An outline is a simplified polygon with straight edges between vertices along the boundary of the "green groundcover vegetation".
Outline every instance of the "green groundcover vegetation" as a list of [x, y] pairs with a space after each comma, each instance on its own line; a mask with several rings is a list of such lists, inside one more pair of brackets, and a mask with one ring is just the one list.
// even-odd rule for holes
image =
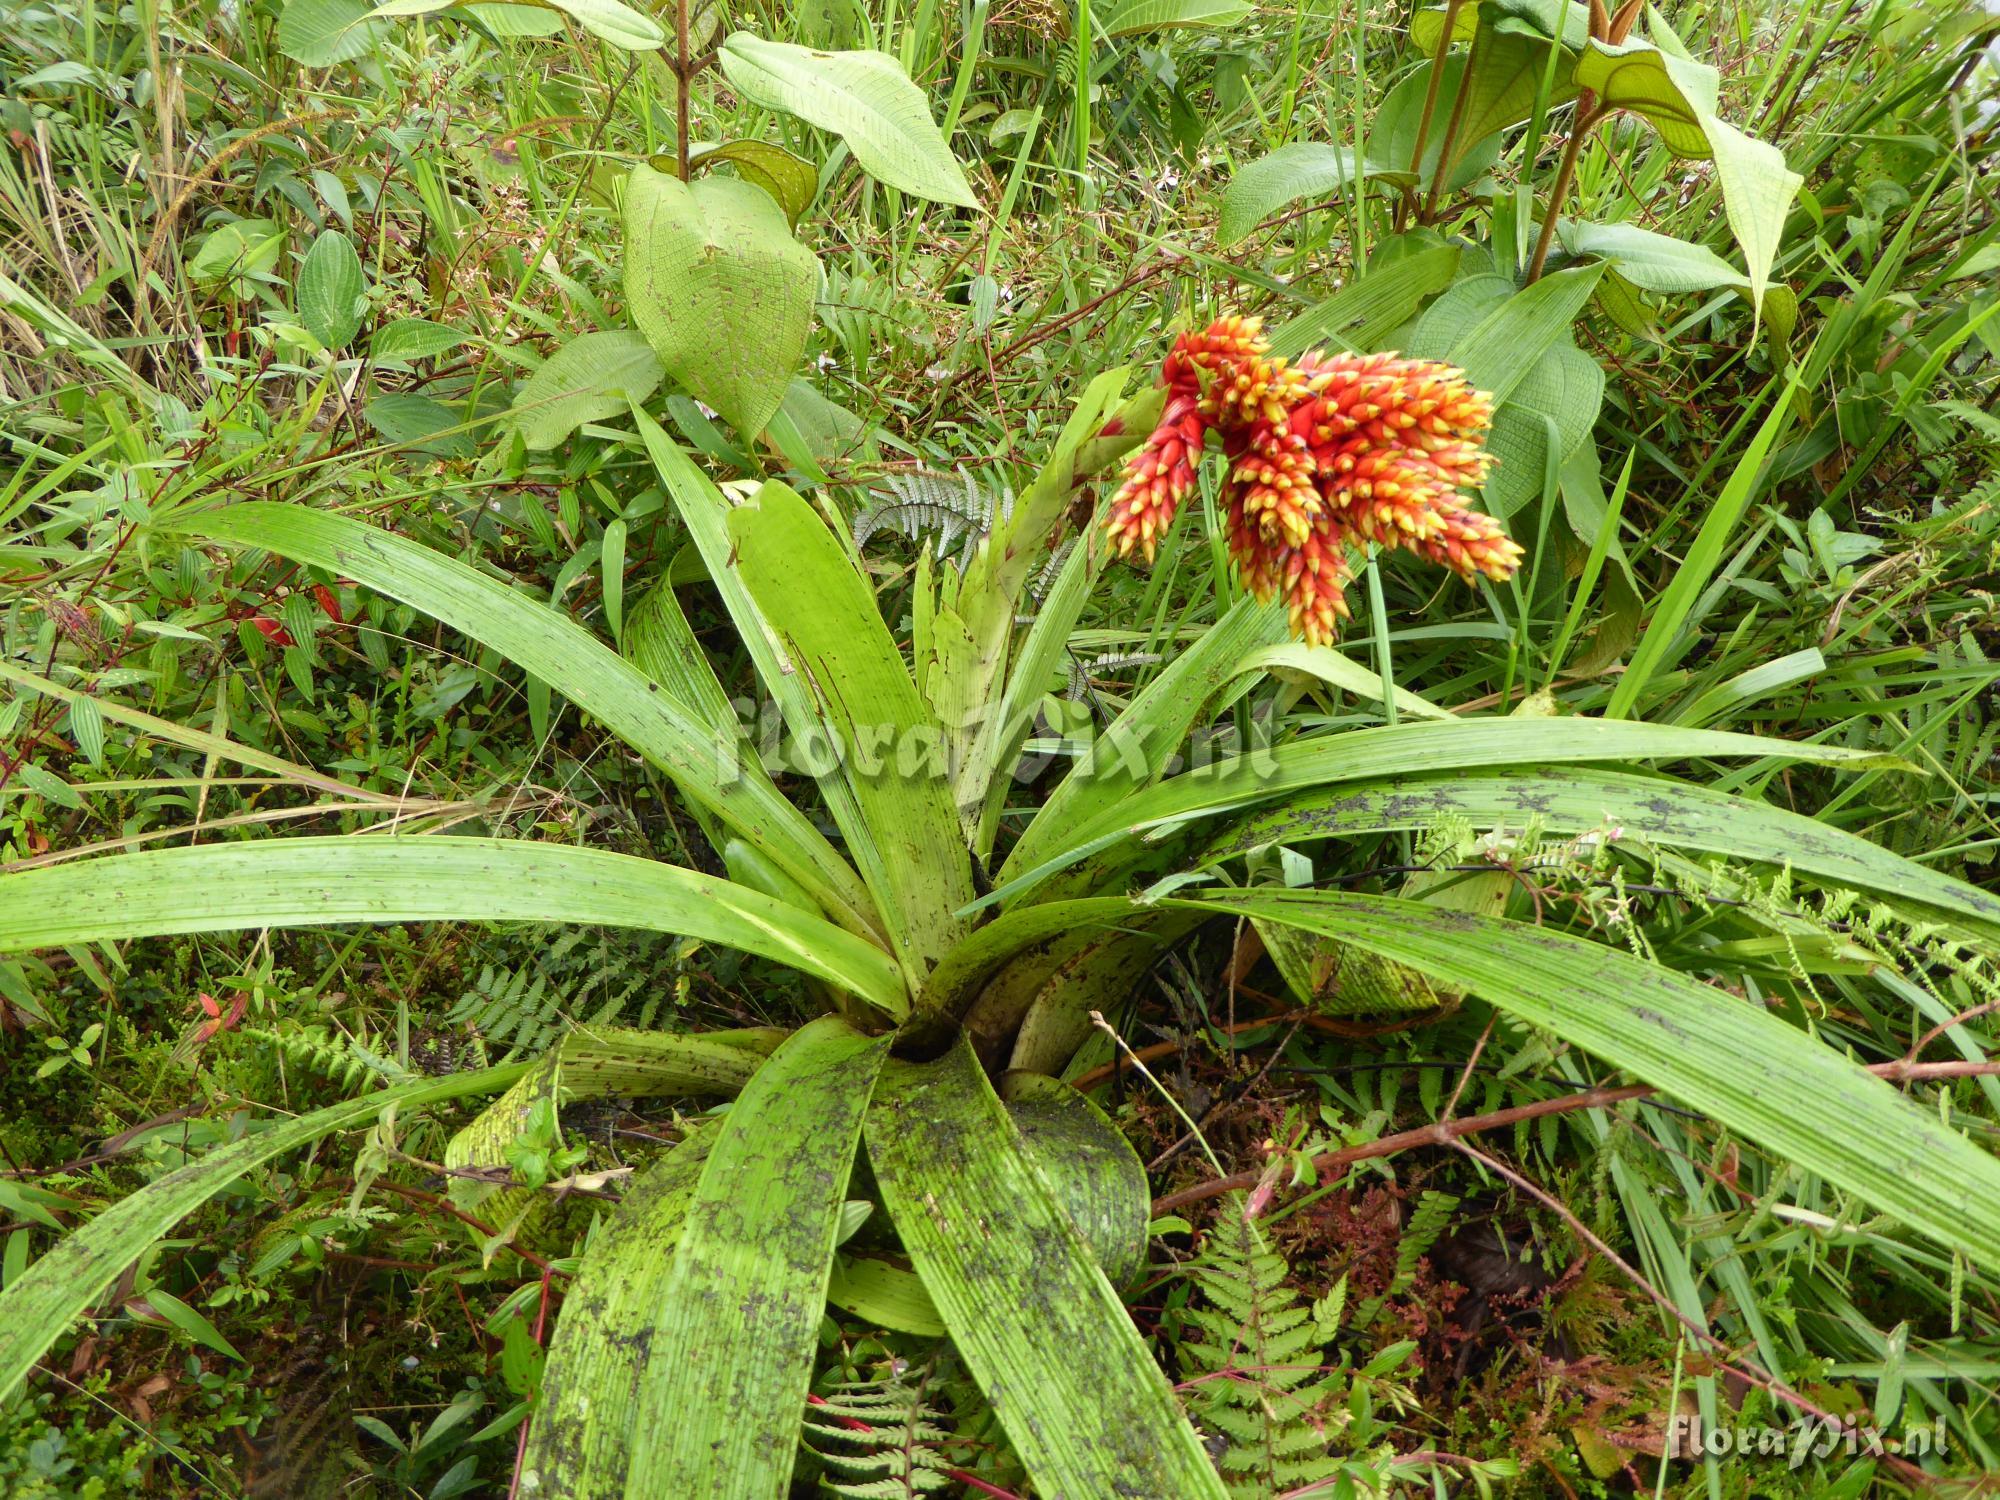
[[2000, 1466], [2000, 222], [2000, 9], [1972, 0], [1296, 0], [200, 0], [0, 1], [0, 1497], [569, 1498], [1797, 1497], [1983, 1493]]

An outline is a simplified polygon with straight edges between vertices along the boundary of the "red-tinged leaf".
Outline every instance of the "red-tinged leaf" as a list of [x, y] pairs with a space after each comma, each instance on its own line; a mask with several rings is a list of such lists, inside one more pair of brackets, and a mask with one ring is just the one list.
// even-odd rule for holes
[[267, 617], [257, 616], [251, 619], [252, 626], [272, 644], [279, 647], [289, 647], [296, 643], [279, 621]]
[[313, 592], [321, 611], [332, 621], [337, 624], [345, 623], [336, 594], [327, 585], [313, 585]]

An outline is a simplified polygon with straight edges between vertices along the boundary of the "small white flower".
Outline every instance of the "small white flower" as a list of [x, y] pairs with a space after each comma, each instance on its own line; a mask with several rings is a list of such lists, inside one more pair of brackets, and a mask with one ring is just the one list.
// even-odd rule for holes
[[837, 368], [838, 362], [834, 355], [829, 352], [823, 352], [816, 358], [816, 367], [820, 373], [824, 374]]
[[706, 417], [712, 419], [716, 418], [719, 414], [716, 410], [705, 403], [698, 400], [695, 403], [699, 411]]

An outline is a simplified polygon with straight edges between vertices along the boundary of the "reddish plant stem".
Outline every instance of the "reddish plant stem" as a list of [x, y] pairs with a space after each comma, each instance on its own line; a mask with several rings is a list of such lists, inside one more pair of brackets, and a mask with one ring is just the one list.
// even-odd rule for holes
[[[1637, 1084], [1602, 1088], [1516, 1106], [1482, 1115], [1436, 1122], [1311, 1158], [1318, 1179], [1359, 1162], [1386, 1157], [1416, 1148], [1457, 1146], [1459, 1138], [1554, 1114], [1603, 1107], [1655, 1094], [1654, 1085]], [[1920, 1063], [1898, 1061], [1868, 1066], [1866, 1071], [1893, 1083], [2000, 1074], [2000, 1061]], [[1232, 1191], [1255, 1187], [1263, 1176], [1263, 1169], [1224, 1176], [1155, 1199], [1151, 1210], [1155, 1217]]]
[[1560, 210], [1572, 184], [1581, 150], [1605, 112], [1596, 109], [1594, 96], [1587, 91], [1579, 97], [1572, 132], [1566, 145], [1550, 195], [1534, 253], [1527, 271], [1526, 281], [1531, 284], [1540, 279], [1554, 239]]
[[[960, 1469], [948, 1468], [942, 1471], [954, 1480], [996, 1500], [1022, 1500], [1018, 1496]], [[867, 1424], [855, 1418], [835, 1416], [835, 1422], [848, 1430], [862, 1432], [872, 1431]], [[807, 1396], [808, 1405], [827, 1406], [825, 1398], [810, 1392]]]
[[[523, 1419], [517, 1438], [517, 1454], [506, 1500], [517, 1500], [521, 1476], [525, 1461], [526, 1446], [533, 1419], [531, 1410]], [[536, 1347], [543, 1347], [550, 1293], [553, 1267], [545, 1265], [542, 1272], [539, 1303], [532, 1338]]]

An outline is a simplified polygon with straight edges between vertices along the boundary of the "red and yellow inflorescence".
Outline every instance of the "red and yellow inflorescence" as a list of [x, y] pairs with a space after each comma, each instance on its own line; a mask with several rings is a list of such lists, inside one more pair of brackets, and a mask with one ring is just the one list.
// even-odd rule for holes
[[1226, 317], [1178, 339], [1161, 367], [1168, 394], [1162, 420], [1130, 460], [1104, 526], [1121, 556], [1141, 547], [1149, 559], [1194, 480], [1208, 431], [1217, 432], [1231, 466], [1223, 493], [1231, 551], [1246, 585], [1260, 597], [1284, 596], [1293, 631], [1315, 645], [1332, 640], [1348, 610], [1343, 592], [1352, 575], [1352, 552], [1363, 542], [1408, 549], [1465, 577], [1510, 578], [1523, 554], [1493, 518], [1467, 508], [1457, 491], [1481, 484], [1494, 459], [1481, 446], [1491, 419], [1491, 402], [1450, 365], [1382, 355], [1305, 354], [1295, 361], [1272, 357], [1259, 320]]

